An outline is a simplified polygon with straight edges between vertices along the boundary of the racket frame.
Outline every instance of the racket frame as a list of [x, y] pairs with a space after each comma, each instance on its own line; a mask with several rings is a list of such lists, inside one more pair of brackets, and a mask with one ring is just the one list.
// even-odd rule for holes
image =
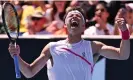
[[[9, 3], [10, 2], [5, 2], [2, 6], [2, 18], [4, 26], [4, 28], [8, 37], [10, 41], [10, 42], [16, 45], [16, 41], [18, 40], [19, 34], [19, 26], [20, 28], [19, 23], [20, 25], [18, 15], [16, 10], [13, 4]], [[9, 32], [8, 31], [7, 27], [9, 26], [6, 25], [5, 14], [5, 9], [4, 11], [5, 7], [9, 6], [8, 5], [12, 7], [15, 14], [15, 15], [17, 22], [17, 30], [16, 31], [18, 32], [14, 33], [17, 35], [16, 38], [11, 37]], [[19, 66], [18, 56], [16, 55], [13, 56], [15, 69], [16, 77], [17, 78], [21, 78], [21, 76]]]
[[[18, 40], [19, 34], [19, 28], [20, 28], [19, 24], [20, 24], [17, 12], [13, 4], [9, 3], [10, 2], [5, 2], [3, 5], [2, 13], [2, 17], [4, 25], [5, 30], [9, 38], [10, 42], [14, 43], [13, 44]], [[17, 22], [17, 30], [16, 31], [18, 32], [14, 33], [18, 35], [16, 36], [18, 37], [14, 38], [11, 37], [9, 32], [8, 31], [5, 18], [5, 9], [4, 11], [5, 6], [6, 6], [9, 5], [13, 8], [16, 18]]]

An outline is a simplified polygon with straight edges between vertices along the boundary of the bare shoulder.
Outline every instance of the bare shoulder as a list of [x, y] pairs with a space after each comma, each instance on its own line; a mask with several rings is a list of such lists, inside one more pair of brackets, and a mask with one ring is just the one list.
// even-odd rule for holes
[[44, 47], [41, 53], [41, 54], [46, 56], [47, 57], [52, 57], [50, 52], [52, 48], [61, 43], [61, 41], [57, 41], [55, 42], [50, 42], [45, 46]]
[[66, 40], [58, 40], [60, 41], [50, 42], [43, 48], [43, 49], [41, 53], [43, 55], [47, 56], [48, 57], [52, 57], [51, 53], [50, 53], [52, 49], [53, 51], [56, 46], [64, 44], [64, 41]]
[[42, 49], [41, 55], [46, 55], [44, 56], [50, 58], [51, 56], [50, 51], [50, 47], [51, 43], [48, 43], [45, 47], [44, 45], [43, 51]]
[[99, 41], [91, 41], [91, 43], [93, 54], [100, 52], [99, 51], [102, 47], [102, 46], [106, 45], [105, 44]]

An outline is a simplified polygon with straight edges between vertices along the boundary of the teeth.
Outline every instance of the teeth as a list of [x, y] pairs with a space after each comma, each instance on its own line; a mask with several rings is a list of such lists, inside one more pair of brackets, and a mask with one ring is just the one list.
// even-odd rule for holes
[[71, 28], [76, 28], [78, 26], [71, 26]]
[[71, 22], [74, 24], [74, 23], [77, 24], [79, 23], [76, 21]]
[[71, 29], [75, 29], [77, 27], [72, 26]]
[[71, 27], [73, 28], [78, 27], [79, 24], [77, 20], [73, 19], [71, 19]]

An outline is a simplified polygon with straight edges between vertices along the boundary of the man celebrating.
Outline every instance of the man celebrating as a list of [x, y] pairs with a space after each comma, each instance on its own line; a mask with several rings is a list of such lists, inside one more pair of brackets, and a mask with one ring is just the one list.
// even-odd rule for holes
[[97, 53], [98, 54], [97, 56], [101, 55], [107, 58], [111, 59], [124, 60], [128, 59], [128, 58], [130, 54], [130, 47], [129, 32], [125, 24], [124, 19], [123, 17], [119, 17], [116, 19], [116, 23], [117, 23], [122, 32], [122, 38], [120, 46], [120, 48], [118, 48], [111, 46], [105, 45], [104, 43], [96, 41], [89, 41], [82, 39], [82, 37], [81, 36], [84, 31], [85, 27], [85, 19], [84, 13], [82, 9], [78, 7], [73, 7], [75, 8], [71, 8], [66, 14], [65, 19], [65, 26], [66, 26], [68, 31], [68, 35], [67, 39], [58, 41], [56, 42], [51, 42], [45, 46], [40, 55], [33, 63], [29, 64], [24, 61], [19, 55], [20, 53], [20, 49], [18, 44], [16, 48], [13, 44], [10, 44], [9, 47], [9, 51], [11, 55], [11, 56], [16, 55], [18, 55], [19, 59], [20, 69], [24, 76], [28, 78], [30, 78], [34, 76], [36, 74], [47, 64], [47, 68], [48, 70], [47, 72], [49, 80], [91, 80], [93, 69], [93, 67], [96, 61], [93, 56], [93, 55]]

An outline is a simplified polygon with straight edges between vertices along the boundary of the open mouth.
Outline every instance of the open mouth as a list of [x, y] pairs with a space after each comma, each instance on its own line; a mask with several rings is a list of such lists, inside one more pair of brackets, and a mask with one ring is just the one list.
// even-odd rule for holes
[[101, 14], [97, 14], [98, 17], [101, 17]]
[[71, 27], [78, 27], [79, 26], [79, 22], [75, 20], [71, 20], [71, 24], [70, 22]]

